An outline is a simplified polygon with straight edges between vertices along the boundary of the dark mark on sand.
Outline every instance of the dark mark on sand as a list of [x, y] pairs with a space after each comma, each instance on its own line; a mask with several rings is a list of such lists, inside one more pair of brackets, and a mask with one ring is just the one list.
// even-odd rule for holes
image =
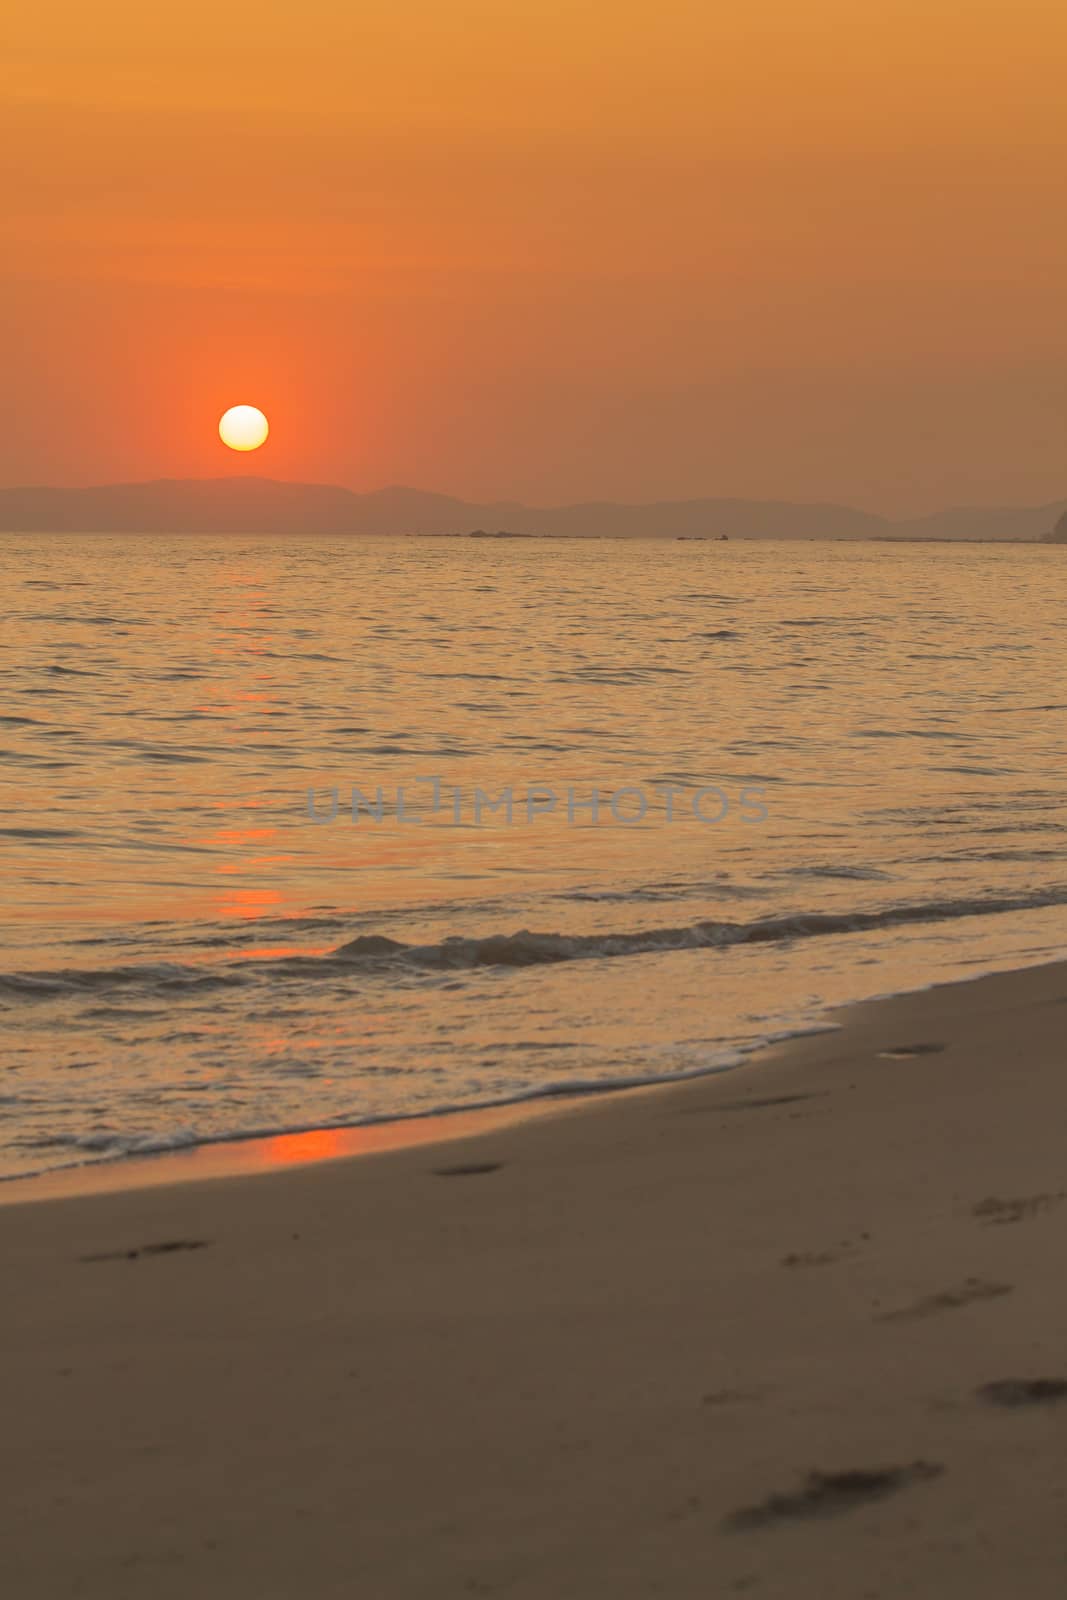
[[208, 1247], [211, 1241], [205, 1240], [175, 1240], [149, 1244], [130, 1249], [104, 1252], [78, 1257], [81, 1262], [93, 1262], [113, 1260], [136, 1260], [145, 1256], [163, 1255], [183, 1251], [197, 1250]]
[[709, 1113], [744, 1111], [782, 1106], [813, 1099], [822, 1096], [813, 1092], [764, 1097], [755, 1097], [743, 1100], [722, 1102], [712, 1105], [685, 1108], [683, 1114], [690, 1114], [694, 1112]]
[[991, 1224], [1012, 1224], [1025, 1220], [1049, 1210], [1067, 1198], [1064, 1191], [1019, 1198], [1004, 1199], [989, 1197], [976, 1204], [972, 1209], [972, 1215], [984, 1222]]
[[1032, 1379], [1009, 1379], [993, 1381], [978, 1388], [976, 1392], [978, 1397], [990, 1404], [1013, 1409], [1053, 1403], [1067, 1399], [1067, 1378], [1036, 1378]]
[[833, 1264], [841, 1258], [835, 1250], [826, 1250], [819, 1252], [807, 1252], [791, 1253], [782, 1258], [780, 1263], [783, 1267], [794, 1268], [805, 1268]]
[[829, 1473], [811, 1472], [801, 1490], [787, 1494], [773, 1494], [760, 1504], [739, 1510], [725, 1519], [724, 1527], [737, 1532], [767, 1526], [782, 1521], [837, 1515], [891, 1495], [904, 1488], [940, 1476], [944, 1469], [941, 1465], [919, 1460], [907, 1465], [883, 1468], [855, 1469]]
[[962, 1307], [976, 1301], [991, 1299], [1006, 1295], [1012, 1291], [1012, 1285], [971, 1278], [962, 1287], [924, 1297], [907, 1307], [882, 1314], [877, 1320], [888, 1321], [911, 1320]]
[[456, 1165], [437, 1169], [433, 1169], [433, 1175], [444, 1177], [456, 1177], [482, 1175], [492, 1173], [501, 1169], [503, 1163], [481, 1163], [477, 1164]]
[[715, 1407], [757, 1401], [765, 1391], [757, 1388], [726, 1388], [704, 1394], [701, 1403], [706, 1406]]

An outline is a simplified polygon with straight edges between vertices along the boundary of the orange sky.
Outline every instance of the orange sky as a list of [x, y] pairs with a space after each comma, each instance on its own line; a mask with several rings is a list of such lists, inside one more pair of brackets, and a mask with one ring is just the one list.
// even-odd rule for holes
[[[0, 340], [3, 352], [0, 482], [73, 482], [245, 470], [373, 487], [395, 480], [478, 498], [652, 498], [712, 494], [844, 499], [892, 512], [952, 501], [1047, 501], [1067, 494], [1067, 10], [1061, 0], [729, 0], [234, 0], [160, 8], [131, 0], [41, 0], [6, 23], [0, 82]], [[238, 459], [216, 441], [217, 414], [237, 401], [263, 406], [273, 427], [264, 451]]]

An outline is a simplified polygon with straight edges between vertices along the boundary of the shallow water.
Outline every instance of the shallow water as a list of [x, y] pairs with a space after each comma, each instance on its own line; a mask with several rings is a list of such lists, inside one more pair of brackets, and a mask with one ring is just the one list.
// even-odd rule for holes
[[9, 1176], [143, 1149], [703, 1071], [735, 1063], [763, 1039], [816, 1024], [830, 1004], [1058, 955], [1067, 929], [1063, 551], [1042, 546], [317, 539], [0, 535], [5, 622], [0, 640], [0, 849], [4, 865], [0, 971], [0, 1173]]

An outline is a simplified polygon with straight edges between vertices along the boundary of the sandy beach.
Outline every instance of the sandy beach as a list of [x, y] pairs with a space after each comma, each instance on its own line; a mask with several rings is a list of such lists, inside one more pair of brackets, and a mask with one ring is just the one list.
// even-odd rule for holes
[[436, 1597], [764, 1596], [841, 1600], [869, 1597], [1061, 1597], [1067, 1587], [1067, 1157], [1065, 1153], [1067, 968], [1050, 965], [852, 1009], [835, 1032], [793, 1041], [731, 1074], [608, 1098], [466, 1138], [248, 1176], [0, 1206], [4, 1326], [3, 1574], [12, 1597]]

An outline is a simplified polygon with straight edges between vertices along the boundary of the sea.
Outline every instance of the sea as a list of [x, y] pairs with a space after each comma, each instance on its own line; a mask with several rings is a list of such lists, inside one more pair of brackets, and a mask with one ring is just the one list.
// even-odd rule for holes
[[832, 1007], [1060, 956], [1067, 936], [1066, 554], [1054, 546], [745, 541], [1, 534], [0, 539], [0, 1177], [7, 1179], [258, 1135], [354, 1126], [736, 1070], [764, 1043], [833, 1024]]

